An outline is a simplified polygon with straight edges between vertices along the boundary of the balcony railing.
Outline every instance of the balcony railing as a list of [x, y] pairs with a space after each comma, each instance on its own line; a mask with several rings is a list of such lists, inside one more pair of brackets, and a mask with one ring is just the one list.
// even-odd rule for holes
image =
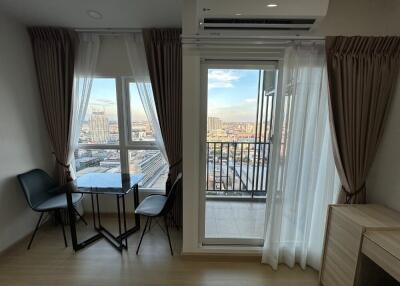
[[250, 198], [261, 197], [265, 197], [267, 191], [270, 150], [270, 142], [207, 142], [207, 148], [206, 193], [208, 198], [213, 197], [245, 197]]

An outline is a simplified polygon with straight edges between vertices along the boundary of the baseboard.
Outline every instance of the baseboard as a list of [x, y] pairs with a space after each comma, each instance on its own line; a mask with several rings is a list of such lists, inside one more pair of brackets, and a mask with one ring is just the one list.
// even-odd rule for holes
[[202, 260], [211, 261], [240, 261], [257, 262], [261, 263], [261, 255], [256, 254], [234, 253], [227, 253], [223, 254], [219, 253], [181, 253], [181, 256], [185, 258], [190, 259], [202, 261]]

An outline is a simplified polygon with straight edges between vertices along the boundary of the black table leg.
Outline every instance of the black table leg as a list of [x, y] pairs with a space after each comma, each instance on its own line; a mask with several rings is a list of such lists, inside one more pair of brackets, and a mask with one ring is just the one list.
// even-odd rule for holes
[[[134, 201], [134, 209], [136, 210], [139, 205], [139, 194], [138, 185], [136, 184], [133, 189]], [[140, 215], [136, 214], [135, 215], [135, 226], [137, 229], [138, 231], [140, 228]]]
[[120, 197], [121, 196], [117, 195], [117, 204], [118, 220], [118, 226], [119, 236], [116, 238], [118, 238], [119, 246], [122, 250], [123, 246], [122, 230], [121, 223], [121, 215], [120, 204], [120, 200], [119, 202]]
[[96, 215], [94, 205], [94, 201], [93, 194], [91, 194], [91, 197], [92, 211], [93, 226], [96, 230], [97, 225], [96, 222]]
[[100, 209], [99, 202], [99, 198], [98, 194], [96, 194], [96, 198], [97, 210], [97, 219], [99, 227], [101, 227], [101, 222]]
[[[70, 191], [67, 191], [68, 210], [70, 221], [72, 243], [75, 251], [82, 249], [96, 241], [103, 238], [107, 240], [111, 245], [121, 252], [125, 248], [127, 249], [128, 245], [127, 240], [129, 236], [140, 229], [140, 216], [135, 213], [135, 226], [131, 228], [127, 229], [126, 217], [125, 194], [121, 194], [117, 195], [118, 221], [119, 231], [119, 235], [115, 236], [109, 231], [101, 225], [101, 219], [99, 201], [99, 193], [92, 193], [91, 195], [93, 219], [94, 228], [97, 232], [97, 234], [79, 243], [78, 244], [75, 221], [75, 215], [73, 211], [72, 196]], [[134, 207], [135, 209], [139, 206], [138, 186], [137, 184], [133, 186], [134, 198]], [[121, 212], [119, 199], [122, 199], [122, 207], [124, 228], [122, 233]], [[96, 204], [97, 214], [95, 214], [94, 198], [94, 194], [96, 195]], [[95, 220], [97, 215], [97, 221]], [[123, 242], [125, 239], [125, 245]]]
[[[103, 237], [101, 234], [97, 234], [89, 238], [82, 242], [78, 243], [77, 235], [76, 230], [75, 215], [73, 210], [72, 197], [70, 191], [67, 191], [66, 194], [67, 197], [68, 211], [70, 223], [71, 234], [71, 238], [73, 246], [74, 251], [77, 251], [84, 248], [89, 245], [95, 242]], [[93, 216], [95, 216], [94, 212], [93, 195], [91, 195]], [[95, 227], [96, 229], [96, 224], [95, 217], [93, 217], [94, 228]]]
[[67, 199], [67, 206], [69, 218], [70, 227], [72, 244], [75, 251], [78, 250], [77, 239], [76, 228], [75, 221], [75, 217], [73, 209], [73, 204], [72, 199], [71, 190], [67, 189], [66, 195]]
[[[125, 198], [125, 196], [122, 196], [122, 203], [123, 213], [124, 229], [124, 233], [127, 233], [127, 230], [126, 215]], [[127, 235], [125, 238], [125, 247], [126, 249], [128, 248]]]

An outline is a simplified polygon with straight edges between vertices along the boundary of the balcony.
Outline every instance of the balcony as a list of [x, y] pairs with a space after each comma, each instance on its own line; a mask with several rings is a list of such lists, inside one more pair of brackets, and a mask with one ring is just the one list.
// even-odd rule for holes
[[207, 199], [262, 199], [266, 197], [268, 178], [268, 168], [270, 152], [270, 141], [265, 142], [207, 142], [207, 150], [206, 193]]
[[207, 142], [206, 198], [205, 225], [205, 236], [210, 239], [217, 238], [224, 238], [249, 239], [262, 238], [264, 234], [265, 210], [265, 201], [267, 190], [270, 150], [270, 141], [265, 142]]

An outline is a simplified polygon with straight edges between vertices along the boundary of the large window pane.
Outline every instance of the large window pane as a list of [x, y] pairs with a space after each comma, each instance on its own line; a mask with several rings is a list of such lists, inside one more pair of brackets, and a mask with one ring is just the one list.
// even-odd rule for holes
[[166, 181], [168, 174], [168, 166], [159, 150], [130, 150], [128, 154], [129, 154], [129, 169], [130, 173], [141, 173], [145, 176], [139, 184], [141, 186], [147, 188], [164, 189]]
[[78, 177], [87, 173], [116, 173], [121, 172], [120, 154], [120, 150], [108, 149], [79, 149], [75, 151], [75, 160], [77, 175]]
[[131, 124], [131, 141], [154, 141], [155, 139], [154, 134], [149, 121], [146, 115], [137, 87], [136, 83], [132, 82], [129, 84], [130, 102]]
[[117, 110], [116, 84], [115, 79], [107, 78], [95, 78], [93, 81], [90, 97], [86, 114], [81, 128], [79, 142], [81, 144], [119, 144], [118, 115]]

